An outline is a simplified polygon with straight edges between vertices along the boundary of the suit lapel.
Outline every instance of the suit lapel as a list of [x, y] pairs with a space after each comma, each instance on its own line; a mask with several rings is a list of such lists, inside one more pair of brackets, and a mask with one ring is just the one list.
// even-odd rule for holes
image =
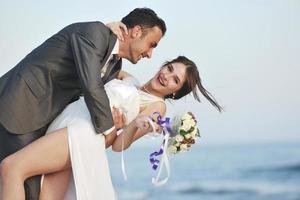
[[111, 53], [116, 42], [116, 38], [117, 39], [115, 35], [110, 32], [111, 34], [109, 38], [109, 42], [107, 51], [104, 59], [102, 60], [101, 67], [102, 68], [105, 64], [111, 54]]

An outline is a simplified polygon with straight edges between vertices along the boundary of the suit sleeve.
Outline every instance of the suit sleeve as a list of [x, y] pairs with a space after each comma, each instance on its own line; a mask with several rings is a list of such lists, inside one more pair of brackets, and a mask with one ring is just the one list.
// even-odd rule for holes
[[78, 75], [82, 86], [86, 104], [89, 110], [93, 124], [97, 133], [102, 133], [106, 130], [111, 128], [114, 126], [110, 107], [108, 98], [104, 88], [104, 84], [101, 78], [101, 70], [100, 66], [105, 54], [107, 48], [108, 48], [106, 43], [102, 44], [98, 37], [95, 39], [88, 36], [79, 32], [71, 34], [71, 45], [75, 62]]

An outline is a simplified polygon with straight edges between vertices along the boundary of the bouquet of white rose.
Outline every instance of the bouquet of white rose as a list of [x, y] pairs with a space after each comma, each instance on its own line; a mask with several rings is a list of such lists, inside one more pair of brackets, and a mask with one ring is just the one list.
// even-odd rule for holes
[[188, 112], [181, 115], [179, 115], [175, 117], [171, 120], [171, 129], [172, 133], [169, 138], [168, 144], [168, 148], [167, 150], [169, 154], [175, 154], [187, 151], [191, 148], [191, 146], [196, 143], [196, 139], [200, 137], [200, 132], [198, 128], [197, 127], [197, 122], [194, 116], [191, 112]]
[[[195, 143], [197, 138], [200, 137], [200, 133], [197, 127], [197, 122], [194, 116], [190, 111], [186, 113], [177, 115], [170, 120], [167, 116], [164, 120], [159, 113], [153, 113], [158, 115], [157, 122], [163, 129], [163, 141], [159, 150], [154, 152], [150, 154], [149, 159], [153, 169], [155, 170], [158, 168], [159, 170], [156, 178], [152, 178], [152, 183], [156, 186], [161, 186], [167, 182], [170, 175], [170, 168], [168, 158], [168, 154], [175, 154], [189, 150], [194, 143]], [[164, 167], [165, 165], [167, 176], [165, 179], [159, 181], [163, 165]], [[158, 156], [162, 156], [159, 161]]]
[[[168, 158], [168, 154], [175, 154], [189, 150], [194, 143], [195, 145], [196, 139], [201, 136], [199, 130], [197, 127], [197, 122], [193, 114], [189, 112], [182, 114], [178, 114], [170, 120], [169, 116], [163, 119], [160, 113], [156, 112], [152, 114], [157, 116], [156, 120], [149, 117], [145, 117], [146, 122], [152, 126], [153, 132], [149, 134], [153, 136], [159, 136], [163, 135], [163, 140], [159, 150], [154, 152], [149, 155], [149, 160], [151, 164], [153, 170], [159, 169], [158, 173], [156, 178], [152, 178], [152, 182], [155, 186], [159, 186], [163, 185], [167, 182], [170, 175], [170, 168]], [[122, 156], [121, 160], [122, 164], [122, 171], [124, 180], [127, 180], [127, 176], [125, 170], [124, 156], [122, 151]], [[164, 167], [165, 165], [167, 176], [165, 179], [159, 181], [163, 165]], [[154, 120], [162, 129], [162, 134], [156, 133], [155, 131]], [[157, 157], [161, 156], [160, 161]], [[123, 139], [122, 141], [122, 150], [123, 148]]]

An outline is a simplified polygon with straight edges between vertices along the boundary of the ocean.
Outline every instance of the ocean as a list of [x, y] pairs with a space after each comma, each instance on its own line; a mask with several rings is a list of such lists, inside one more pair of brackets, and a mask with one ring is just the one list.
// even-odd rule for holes
[[[140, 145], [134, 146], [124, 153], [126, 170], [128, 178], [128, 182], [123, 180], [121, 169], [121, 154], [109, 151], [108, 155], [113, 183], [119, 200], [155, 200], [159, 199], [170, 200], [264, 200], [300, 200], [300, 142], [296, 143], [276, 143], [254, 144], [236, 144], [214, 145], [204, 145], [200, 143], [194, 145], [190, 151], [184, 153], [171, 156], [169, 158], [171, 165], [171, 176], [166, 184], [160, 187], [153, 186], [151, 182], [151, 178], [156, 176], [156, 171], [152, 170], [148, 158], [151, 152], [158, 150], [159, 146], [159, 141], [154, 145]], [[163, 179], [166, 174], [162, 174]]]

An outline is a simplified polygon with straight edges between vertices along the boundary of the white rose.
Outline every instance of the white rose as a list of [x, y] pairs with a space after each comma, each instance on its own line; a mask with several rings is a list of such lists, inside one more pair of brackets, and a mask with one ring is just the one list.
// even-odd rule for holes
[[194, 120], [192, 119], [188, 120], [184, 120], [183, 122], [183, 125], [185, 125], [185, 124], [191, 127], [191, 126], [195, 126], [196, 124]]
[[173, 146], [169, 146], [167, 150], [169, 152], [167, 153], [173, 154], [177, 153], [177, 148]]
[[193, 136], [190, 134], [186, 134], [183, 136], [187, 139], [191, 138]]
[[187, 120], [192, 119], [192, 116], [190, 114], [186, 113], [182, 116], [181, 120], [182, 119], [183, 120]]
[[196, 121], [192, 119], [191, 122], [192, 126], [196, 126]]
[[184, 137], [181, 135], [176, 135], [175, 139], [178, 143], [179, 142], [183, 141]]
[[197, 130], [198, 130], [195, 126], [195, 128], [191, 133], [192, 137], [195, 138], [197, 134]]
[[180, 151], [186, 151], [188, 148], [187, 144], [181, 144], [180, 147]]
[[189, 124], [183, 123], [183, 125], [179, 128], [182, 130], [186, 131], [186, 132], [190, 130], [191, 126]]

